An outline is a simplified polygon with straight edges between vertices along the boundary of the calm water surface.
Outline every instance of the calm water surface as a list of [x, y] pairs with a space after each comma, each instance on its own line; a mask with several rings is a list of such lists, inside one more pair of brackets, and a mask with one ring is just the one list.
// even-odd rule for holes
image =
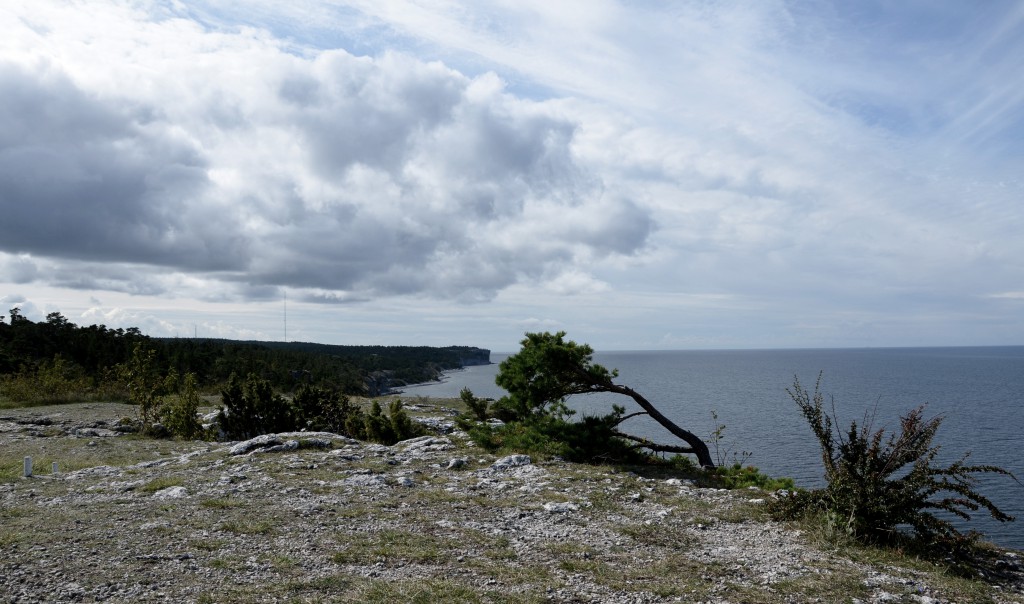
[[[756, 351], [665, 351], [597, 353], [594, 362], [619, 370], [618, 382], [638, 390], [677, 424], [709, 439], [715, 425], [712, 412], [725, 427], [720, 453], [728, 460], [749, 451], [748, 463], [771, 475], [793, 477], [801, 486], [814, 487], [823, 484], [819, 451], [807, 424], [786, 392], [796, 375], [807, 389], [812, 391], [819, 372], [823, 372], [822, 391], [835, 402], [836, 413], [843, 425], [872, 413], [874, 427], [897, 428], [899, 414], [926, 403], [926, 417], [941, 415], [945, 418], [936, 438], [948, 462], [971, 450], [971, 463], [1002, 466], [1024, 481], [1024, 347], [981, 347]], [[983, 476], [980, 490], [1006, 512], [1019, 518], [1017, 522], [1001, 524], [979, 514], [969, 525], [997, 544], [1024, 550], [1024, 486], [1004, 477]], [[499, 362], [507, 355], [494, 355], [494, 365], [473, 367], [447, 374], [445, 381], [406, 388], [409, 396], [457, 397], [464, 385], [478, 396], [496, 398], [505, 393], [494, 384]], [[570, 398], [570, 405], [584, 413], [605, 413], [614, 402], [634, 411], [631, 399], [607, 395], [589, 395]], [[638, 417], [623, 425], [629, 432], [672, 443], [671, 436], [649, 418]]]

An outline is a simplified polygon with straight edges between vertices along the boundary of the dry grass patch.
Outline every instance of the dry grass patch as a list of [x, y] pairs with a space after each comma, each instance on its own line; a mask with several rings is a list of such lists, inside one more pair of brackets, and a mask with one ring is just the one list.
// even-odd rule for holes
[[333, 554], [331, 558], [337, 564], [374, 564], [380, 562], [386, 564], [406, 563], [435, 564], [454, 558], [461, 545], [457, 539], [436, 536], [422, 532], [393, 529], [387, 529], [371, 534], [341, 535], [337, 539], [341, 549]]
[[174, 476], [167, 476], [163, 477], [159, 477], [151, 480], [139, 487], [139, 491], [146, 493], [153, 493], [168, 488], [182, 485], [184, 481], [182, 477]]
[[269, 520], [245, 520], [239, 521], [229, 520], [220, 524], [217, 528], [218, 530], [242, 535], [268, 535], [274, 532], [276, 524]]

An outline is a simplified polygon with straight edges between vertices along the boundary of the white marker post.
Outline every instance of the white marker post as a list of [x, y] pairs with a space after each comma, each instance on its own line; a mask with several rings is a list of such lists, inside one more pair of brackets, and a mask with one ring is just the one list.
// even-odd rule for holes
[[53, 461], [52, 466], [52, 474], [55, 474], [53, 475], [59, 474], [58, 463]]
[[32, 458], [27, 456], [24, 459], [24, 477], [32, 477]]

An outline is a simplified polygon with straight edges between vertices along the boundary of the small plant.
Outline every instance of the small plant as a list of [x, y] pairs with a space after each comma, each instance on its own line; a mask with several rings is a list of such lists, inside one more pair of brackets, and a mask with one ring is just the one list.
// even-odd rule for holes
[[750, 487], [756, 487], [766, 491], [791, 490], [795, 489], [794, 481], [787, 477], [774, 478], [763, 473], [756, 467], [735, 462], [730, 465], [724, 465], [713, 468], [702, 468], [696, 465], [691, 458], [677, 455], [667, 461], [678, 473], [691, 478], [699, 485], [717, 488], [738, 489]]
[[827, 486], [822, 490], [799, 494], [775, 507], [776, 512], [792, 516], [817, 509], [829, 519], [833, 532], [847, 534], [862, 541], [884, 543], [897, 541], [903, 536], [899, 527], [909, 527], [918, 542], [948, 551], [961, 551], [977, 542], [977, 533], [961, 534], [951, 522], [932, 513], [936, 509], [969, 521], [971, 514], [983, 508], [995, 519], [1003, 522], [1014, 520], [975, 490], [977, 473], [992, 473], [1013, 476], [1002, 468], [986, 465], [966, 465], [967, 454], [948, 466], [935, 465], [939, 447], [932, 442], [943, 418], [923, 419], [923, 405], [901, 416], [899, 432], [887, 435], [884, 429], [873, 430], [871, 418], [866, 417], [860, 426], [854, 421], [844, 435], [834, 430], [835, 419], [824, 411], [820, 374], [812, 395], [796, 379], [788, 392], [809, 424], [820, 445]]
[[751, 487], [757, 487], [766, 491], [776, 491], [782, 489], [792, 490], [795, 486], [792, 479], [786, 477], [774, 478], [762, 473], [757, 467], [736, 462], [731, 465], [722, 465], [706, 471], [713, 477], [712, 482], [723, 488], [736, 489]]
[[719, 419], [716, 411], [712, 410], [711, 415], [714, 428], [710, 435], [711, 450], [713, 450], [717, 466], [725, 466], [728, 462], [729, 454], [732, 452], [733, 464], [741, 466], [745, 464], [748, 459], [754, 454], [746, 451], [738, 454], [724, 445], [724, 436], [726, 425], [719, 422]]
[[459, 394], [462, 401], [467, 407], [476, 419], [480, 421], [487, 421], [488, 417], [488, 400], [475, 397], [472, 391], [467, 387], [463, 387]]

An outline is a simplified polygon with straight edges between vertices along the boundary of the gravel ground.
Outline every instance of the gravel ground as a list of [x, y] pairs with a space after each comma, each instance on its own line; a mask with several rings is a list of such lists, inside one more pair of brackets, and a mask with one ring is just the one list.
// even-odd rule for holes
[[[117, 431], [117, 418], [133, 415], [130, 406], [85, 404], [0, 411], [0, 524], [0, 602], [726, 602], [1024, 602], [1020, 552], [1004, 552], [996, 565], [1005, 577], [987, 582], [962, 580], [927, 564], [864, 548], [829, 548], [796, 527], [768, 521], [762, 509], [768, 492], [702, 489], [679, 477], [484, 453], [457, 432], [427, 436], [388, 447], [324, 433], [290, 433], [242, 443], [207, 443], [147, 439]], [[450, 416], [422, 404], [417, 410], [442, 431], [450, 428]], [[22, 456], [34, 456], [36, 476], [21, 478]]]

